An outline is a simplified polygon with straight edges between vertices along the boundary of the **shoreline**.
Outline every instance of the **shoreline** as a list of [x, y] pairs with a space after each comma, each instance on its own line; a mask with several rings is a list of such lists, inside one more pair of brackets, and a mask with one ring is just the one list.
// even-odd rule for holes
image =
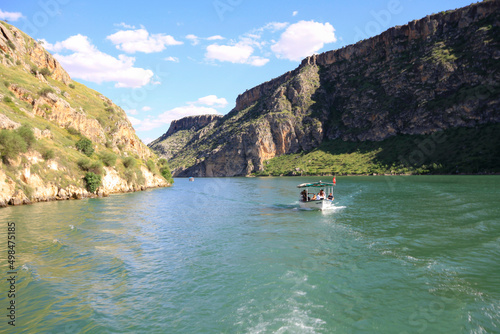
[[119, 191], [107, 192], [99, 188], [95, 193], [89, 193], [86, 189], [80, 188], [73, 192], [69, 193], [65, 191], [66, 195], [61, 196], [57, 195], [57, 196], [46, 197], [38, 199], [36, 198], [30, 200], [23, 192], [24, 198], [21, 196], [14, 196], [6, 201], [0, 200], [0, 210], [3, 208], [17, 206], [30, 205], [40, 203], [60, 201], [77, 200], [95, 198], [103, 198], [108, 197], [115, 194], [123, 194], [149, 190], [151, 189], [172, 187], [174, 184], [168, 184], [164, 185], [160, 185], [147, 187], [145, 186], [132, 187], [132, 188], [126, 191]]

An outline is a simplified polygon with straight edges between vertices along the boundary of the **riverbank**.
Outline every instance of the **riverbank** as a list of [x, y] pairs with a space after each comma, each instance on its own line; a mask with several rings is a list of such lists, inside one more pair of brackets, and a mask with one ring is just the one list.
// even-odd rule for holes
[[103, 197], [109, 196], [110, 194], [142, 191], [147, 189], [171, 186], [173, 184], [160, 176], [149, 171], [146, 167], [142, 166], [138, 169], [141, 177], [139, 181], [134, 173], [133, 183], [119, 176], [115, 168], [109, 167], [104, 167], [100, 186], [93, 192], [89, 191], [83, 178], [68, 185], [62, 186], [50, 181], [45, 181], [37, 174], [32, 172], [29, 166], [18, 174], [16, 180], [8, 176], [4, 171], [0, 169], [0, 207], [24, 205], [40, 202], [60, 201], [64, 200]]

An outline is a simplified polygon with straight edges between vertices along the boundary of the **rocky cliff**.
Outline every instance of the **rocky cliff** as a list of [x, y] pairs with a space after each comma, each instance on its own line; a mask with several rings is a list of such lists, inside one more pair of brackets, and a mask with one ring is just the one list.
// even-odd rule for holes
[[208, 126], [209, 124], [214, 123], [222, 118], [222, 115], [209, 114], [205, 115], [188, 116], [181, 119], [172, 121], [172, 122], [167, 132], [163, 135], [149, 144], [147, 145], [164, 158], [169, 159], [176, 155], [192, 139], [199, 130]]
[[328, 140], [359, 141], [379, 141], [395, 136], [414, 134], [431, 134], [437, 131], [458, 127], [470, 127], [500, 121], [499, 24], [500, 0], [489, 0], [459, 9], [436, 14], [392, 28], [377, 36], [340, 49], [308, 57], [294, 70], [251, 89], [238, 96], [235, 108], [220, 120], [213, 122], [181, 141], [176, 140], [177, 133], [165, 134], [163, 139], [177, 144], [175, 153], [168, 156], [176, 176], [231, 176], [246, 175], [262, 171], [267, 160], [281, 155], [309, 151]]
[[[168, 182], [160, 173], [165, 170], [165, 165], [156, 166], [157, 157], [137, 136], [124, 111], [103, 95], [71, 80], [68, 74], [52, 56], [38, 43], [15, 27], [0, 21], [0, 77], [3, 81], [0, 90], [0, 206], [50, 200], [102, 196], [110, 193], [140, 190], [150, 187], [167, 186]], [[95, 174], [99, 182], [87, 177], [89, 173]], [[83, 150], [85, 142], [90, 146]], [[88, 186], [94, 182], [97, 188]]]

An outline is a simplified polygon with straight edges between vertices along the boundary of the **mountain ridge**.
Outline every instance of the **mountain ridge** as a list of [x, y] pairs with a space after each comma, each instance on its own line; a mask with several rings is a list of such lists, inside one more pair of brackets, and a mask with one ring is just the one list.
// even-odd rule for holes
[[[500, 0], [489, 0], [451, 11], [430, 15], [402, 26], [391, 28], [379, 35], [346, 47], [305, 58], [296, 69], [248, 90], [238, 96], [235, 108], [221, 119], [185, 137], [182, 145], [169, 160], [176, 176], [240, 176], [258, 174], [265, 170], [266, 162], [282, 155], [309, 151], [320, 146], [325, 141], [339, 140], [352, 142], [383, 141], [393, 136], [408, 135], [430, 135], [435, 132], [458, 127], [473, 127], [488, 123], [499, 123], [500, 117], [498, 58], [500, 60], [498, 15]], [[167, 139], [175, 143], [175, 133]]]

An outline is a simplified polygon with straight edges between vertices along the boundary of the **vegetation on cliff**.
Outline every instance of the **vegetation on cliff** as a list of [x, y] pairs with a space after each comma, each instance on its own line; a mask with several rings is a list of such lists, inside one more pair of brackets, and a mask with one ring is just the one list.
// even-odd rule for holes
[[[483, 130], [500, 123], [500, 73], [499, 69], [500, 49], [500, 0], [481, 2], [459, 9], [436, 14], [388, 30], [377, 36], [340, 49], [305, 58], [297, 69], [250, 89], [238, 96], [235, 108], [223, 118], [198, 130], [183, 134], [182, 140], [178, 140], [180, 133], [162, 137], [174, 175], [181, 176], [228, 176], [306, 173], [405, 173], [498, 172], [498, 162], [490, 157], [499, 154], [494, 140], [483, 136]], [[420, 150], [419, 143], [441, 133], [448, 133], [447, 141], [436, 145], [435, 153], [418, 159], [412, 156]], [[461, 137], [454, 139], [454, 133], [462, 133]], [[419, 163], [407, 163], [411, 157]], [[175, 143], [175, 150], [170, 149], [169, 143]], [[315, 161], [316, 154], [324, 157]], [[449, 153], [454, 149], [461, 153]], [[497, 138], [490, 132], [491, 138]]]
[[263, 170], [252, 175], [261, 176], [333, 175], [399, 174], [475, 174], [500, 173], [500, 123], [483, 125], [473, 128], [460, 127], [437, 132], [431, 135], [407, 135], [395, 136], [382, 141], [347, 142], [339, 139], [324, 142], [312, 151], [280, 156], [266, 161]]
[[153, 186], [162, 186], [172, 182], [171, 176], [161, 172], [155, 164], [166, 165], [140, 141], [122, 109], [101, 94], [83, 85], [73, 81], [54, 59], [35, 41], [11, 25], [0, 21], [0, 116], [0, 205], [30, 203], [28, 202], [90, 196], [94, 193], [104, 194], [114, 192], [137, 190]]

